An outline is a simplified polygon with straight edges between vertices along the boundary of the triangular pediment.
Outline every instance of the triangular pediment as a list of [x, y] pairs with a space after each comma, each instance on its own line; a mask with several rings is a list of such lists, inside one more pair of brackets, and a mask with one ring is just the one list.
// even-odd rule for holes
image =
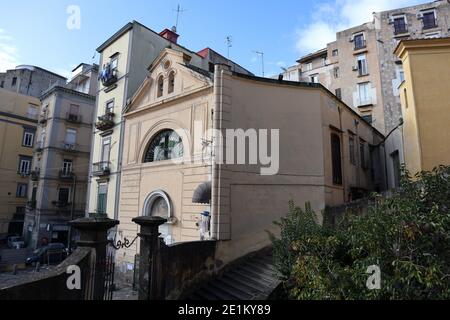
[[164, 101], [171, 100], [187, 95], [198, 90], [212, 86], [211, 74], [207, 71], [198, 66], [191, 64], [191, 59], [186, 53], [167, 48], [157, 57], [149, 68], [149, 73], [146, 78], [136, 92], [128, 105], [126, 114], [149, 106], [155, 104], [159, 104]]

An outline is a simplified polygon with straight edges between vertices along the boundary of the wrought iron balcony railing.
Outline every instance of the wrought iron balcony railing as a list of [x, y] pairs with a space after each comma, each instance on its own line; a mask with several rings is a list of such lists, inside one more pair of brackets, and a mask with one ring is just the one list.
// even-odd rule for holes
[[59, 178], [62, 180], [73, 180], [74, 176], [74, 173], [72, 171], [64, 169], [61, 169], [59, 173]]
[[96, 123], [96, 128], [101, 131], [109, 130], [110, 129], [114, 127], [114, 118], [115, 114], [112, 112], [107, 112], [105, 115], [98, 117], [98, 121]]
[[82, 119], [81, 115], [79, 115], [73, 114], [69, 112], [69, 113], [66, 114], [66, 121], [73, 123], [80, 123]]
[[110, 173], [110, 162], [104, 161], [102, 162], [94, 163], [93, 166], [92, 172], [93, 176], [100, 177], [108, 176]]

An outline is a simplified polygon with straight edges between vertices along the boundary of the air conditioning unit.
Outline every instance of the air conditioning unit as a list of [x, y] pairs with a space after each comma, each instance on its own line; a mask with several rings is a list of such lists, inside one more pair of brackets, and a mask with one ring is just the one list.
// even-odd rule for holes
[[358, 71], [359, 69], [359, 67], [357, 66], [353, 66], [352, 69], [352, 71]]
[[395, 17], [394, 16], [390, 16], [389, 19], [389, 24], [393, 24], [395, 19]]
[[419, 12], [420, 13], [416, 13], [418, 14], [416, 15], [418, 19], [422, 19], [423, 17], [423, 13]]

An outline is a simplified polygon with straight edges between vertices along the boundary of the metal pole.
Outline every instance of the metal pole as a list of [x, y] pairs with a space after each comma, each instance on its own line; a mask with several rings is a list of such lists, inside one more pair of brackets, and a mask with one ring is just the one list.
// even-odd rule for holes
[[[76, 186], [76, 176], [77, 175], [73, 174], [73, 184], [72, 198], [71, 213], [71, 217], [70, 221], [73, 221], [74, 219], [75, 202]], [[68, 251], [70, 255], [72, 248], [72, 227], [73, 226], [69, 225], [68, 240]]]

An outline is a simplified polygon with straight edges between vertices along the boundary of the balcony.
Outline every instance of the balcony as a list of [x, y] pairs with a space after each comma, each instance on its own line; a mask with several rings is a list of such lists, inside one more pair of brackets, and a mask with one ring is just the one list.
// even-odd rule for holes
[[110, 172], [110, 162], [103, 161], [103, 162], [94, 163], [93, 166], [92, 172], [93, 176], [98, 177], [102, 177], [109, 176]]
[[35, 149], [35, 151], [39, 153], [43, 151], [44, 149], [44, 143], [42, 141], [38, 141], [36, 144]]
[[52, 201], [52, 204], [56, 207], [60, 209], [63, 209], [68, 207], [72, 204], [70, 202], [60, 201]]
[[115, 123], [114, 122], [114, 118], [115, 114], [111, 112], [109, 112], [104, 115], [99, 117], [98, 116], [98, 120], [95, 125], [97, 129], [101, 131], [105, 131], [110, 129], [114, 127]]
[[35, 200], [32, 200], [28, 201], [26, 205], [28, 209], [36, 209], [36, 207], [37, 201]]
[[107, 64], [105, 68], [101, 71], [99, 76], [103, 86], [108, 87], [116, 83], [118, 79], [117, 74], [117, 70], [115, 69], [111, 69], [111, 68], [110, 64]]
[[35, 182], [39, 180], [40, 172], [41, 171], [37, 169], [35, 170], [30, 172], [30, 177], [31, 181]]
[[354, 44], [354, 50], [360, 50], [366, 48], [366, 40], [364, 39], [356, 39], [355, 37]]
[[48, 117], [46, 113], [44, 114], [42, 114], [40, 115], [38, 120], [39, 124], [46, 124], [48, 119], [47, 119]]
[[82, 117], [79, 115], [74, 114], [70, 113], [67, 113], [65, 118], [67, 122], [74, 123], [81, 123]]
[[72, 143], [63, 142], [62, 147], [65, 151], [72, 152], [76, 152], [77, 150], [77, 145]]
[[74, 178], [74, 173], [71, 171], [63, 169], [61, 169], [59, 173], [59, 176], [60, 180], [68, 180], [72, 181]]

